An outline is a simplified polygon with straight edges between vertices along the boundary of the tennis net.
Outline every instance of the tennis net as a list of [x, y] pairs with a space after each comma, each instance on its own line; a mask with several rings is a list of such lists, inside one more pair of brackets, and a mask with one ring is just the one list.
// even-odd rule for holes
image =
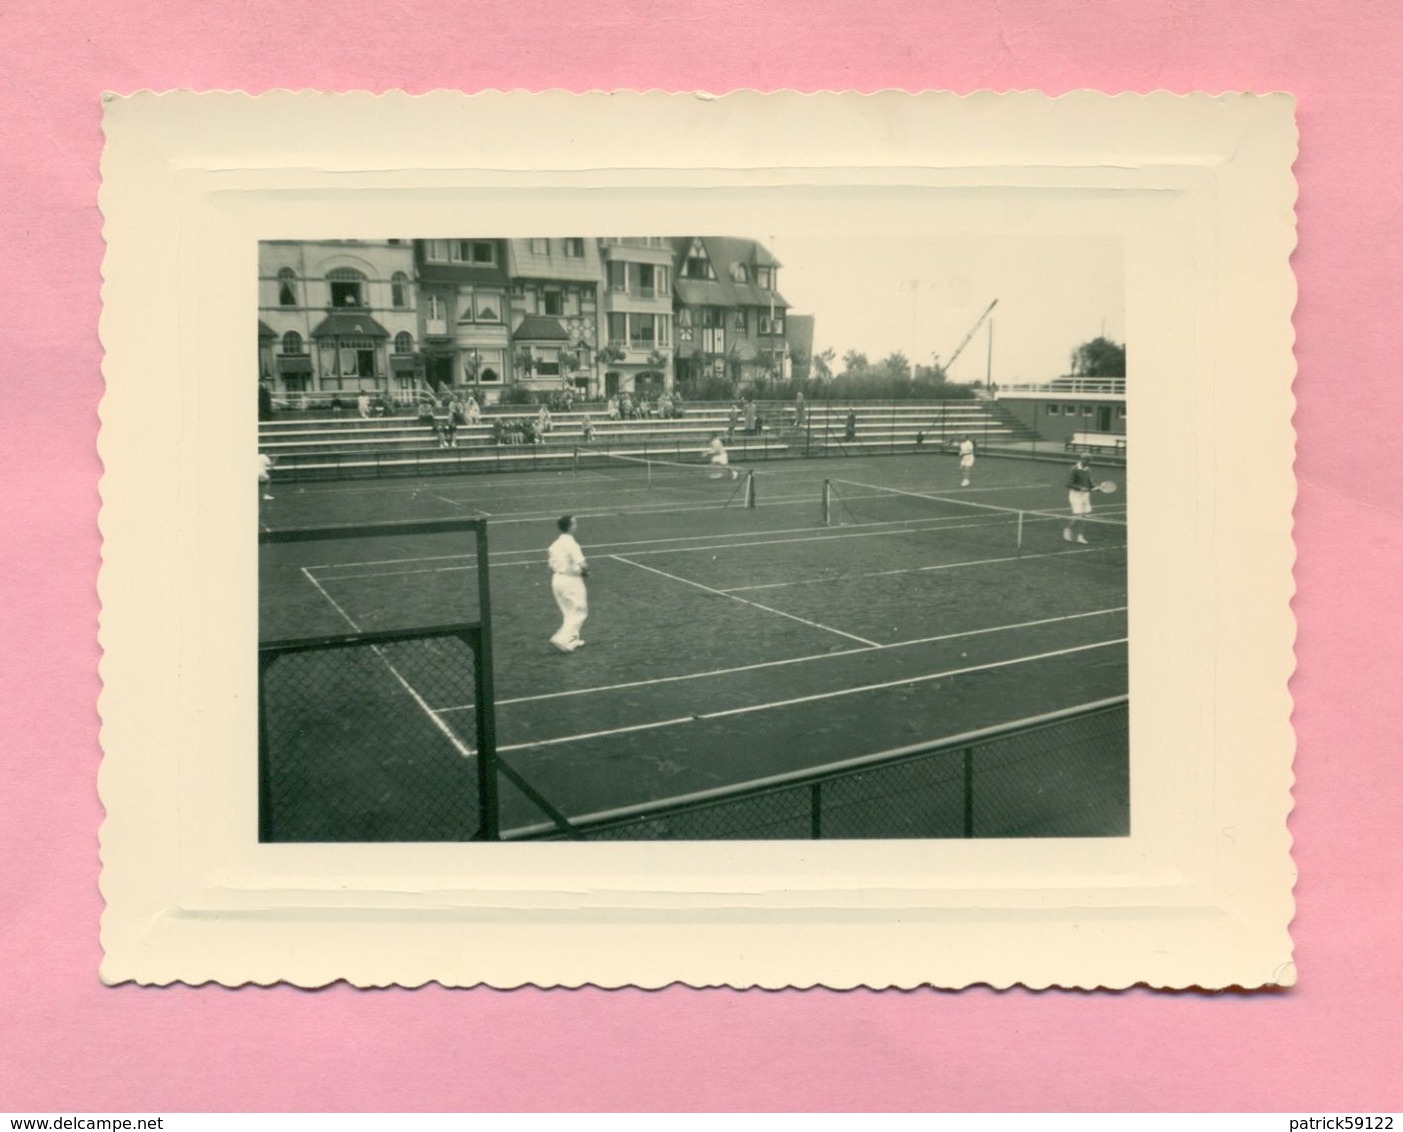
[[576, 450], [574, 470], [603, 476], [616, 481], [625, 488], [678, 494], [682, 498], [693, 499], [700, 495], [714, 502], [717, 506], [755, 508], [756, 502], [754, 474], [749, 469], [700, 461], [693, 463], [614, 453]]
[[1008, 556], [1033, 557], [1090, 552], [1111, 564], [1124, 564], [1128, 530], [1124, 516], [1086, 516], [1075, 526], [1069, 513], [1014, 508], [830, 478], [823, 484], [822, 515], [825, 526], [861, 526], [910, 534], [929, 544], [956, 547], [966, 544]]

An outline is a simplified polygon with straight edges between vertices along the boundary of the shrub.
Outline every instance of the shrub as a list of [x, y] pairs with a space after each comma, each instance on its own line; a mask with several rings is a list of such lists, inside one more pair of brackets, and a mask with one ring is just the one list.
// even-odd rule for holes
[[536, 396], [530, 389], [517, 385], [508, 385], [501, 389], [497, 401], [498, 405], [534, 405], [536, 401]]

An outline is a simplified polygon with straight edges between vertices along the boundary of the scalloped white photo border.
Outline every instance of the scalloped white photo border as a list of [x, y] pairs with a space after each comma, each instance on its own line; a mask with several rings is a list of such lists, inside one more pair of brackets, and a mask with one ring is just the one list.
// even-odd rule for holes
[[[1293, 506], [1294, 104], [1287, 95], [907, 94], [366, 94], [180, 92], [105, 98], [102, 479], [102, 863], [104, 982], [405, 985], [792, 986], [1266, 987], [1292, 984], [1290, 839]], [[1111, 233], [1124, 241], [1130, 418], [1136, 477], [1130, 552], [1131, 836], [1103, 839], [483, 845], [258, 845], [256, 831], [256, 503], [249, 483], [257, 420], [248, 387], [258, 239], [534, 232], [547, 208], [554, 228], [595, 232], [774, 231], [773, 223], [937, 233]]]

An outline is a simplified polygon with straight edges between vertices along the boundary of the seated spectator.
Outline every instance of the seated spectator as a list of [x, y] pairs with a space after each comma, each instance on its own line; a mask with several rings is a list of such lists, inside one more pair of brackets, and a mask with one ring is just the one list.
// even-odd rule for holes
[[539, 435], [543, 436], [551, 432], [553, 427], [552, 417], [549, 409], [546, 404], [542, 404], [538, 413], [536, 423], [536, 429]]
[[481, 422], [481, 409], [475, 395], [469, 394], [466, 405], [466, 423], [469, 425], [475, 425]]
[[593, 443], [595, 435], [595, 429], [590, 416], [586, 414], [583, 419], [582, 424], [582, 433], [584, 442], [587, 444]]
[[618, 398], [614, 396], [610, 396], [606, 403], [606, 414], [610, 420], [620, 420], [620, 408]]

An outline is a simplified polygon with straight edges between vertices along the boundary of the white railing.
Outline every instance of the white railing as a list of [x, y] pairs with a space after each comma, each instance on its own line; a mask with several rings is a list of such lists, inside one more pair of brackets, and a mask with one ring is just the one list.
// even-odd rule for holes
[[999, 383], [997, 392], [1001, 395], [1008, 393], [1022, 393], [1051, 396], [1057, 396], [1063, 394], [1106, 395], [1125, 396], [1125, 377], [1063, 377], [1044, 383]]

